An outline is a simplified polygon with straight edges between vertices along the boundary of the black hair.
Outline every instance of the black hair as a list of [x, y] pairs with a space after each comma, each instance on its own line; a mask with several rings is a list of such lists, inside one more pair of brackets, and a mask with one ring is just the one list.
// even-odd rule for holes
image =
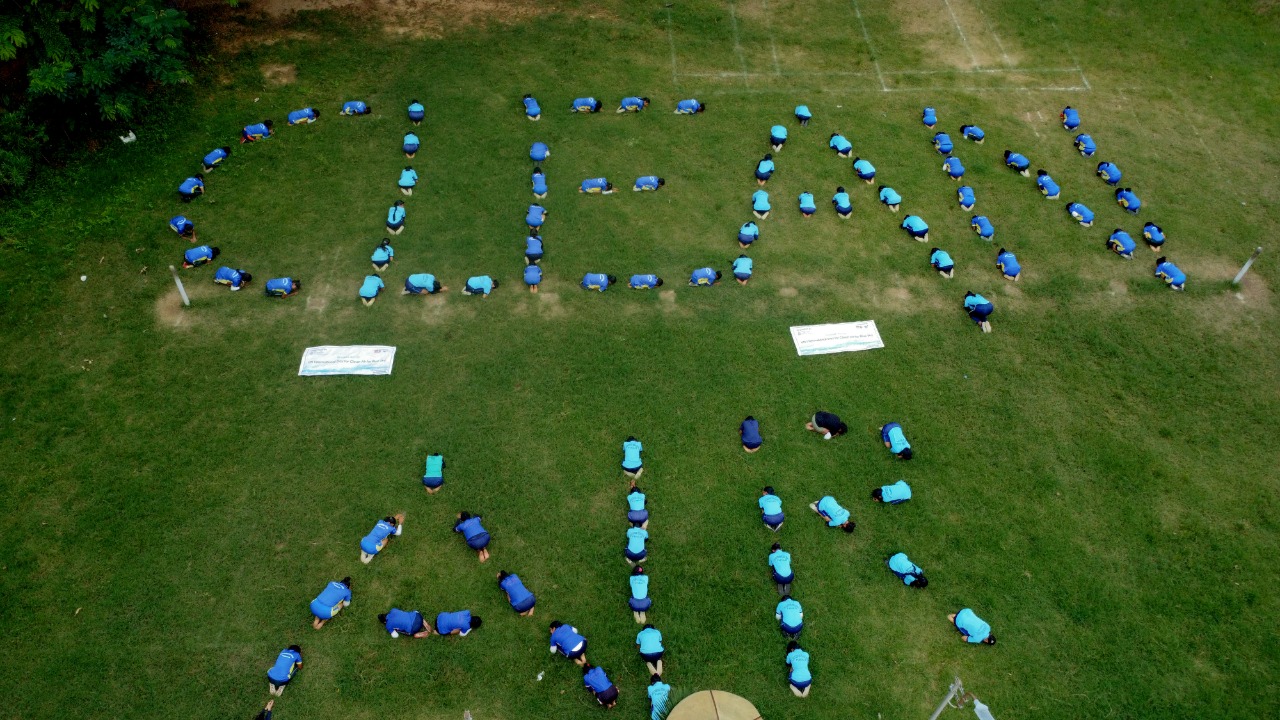
[[527, 93], [527, 94], [524, 95], [522, 99], [528, 99], [532, 97], [532, 95]]
[[642, 97], [642, 102], [646, 105], [650, 103], [650, 99], [647, 97]]
[[771, 486], [766, 486], [763, 488], [763, 492], [767, 494], [775, 494], [775, 489]]
[[1049, 174], [1044, 169], [1040, 169], [1036, 172], [1038, 176], [1046, 176]]
[[784, 594], [782, 598], [782, 601], [784, 601], [792, 599], [790, 595], [791, 594]]
[[851, 520], [842, 526], [843, 530], [847, 533], [852, 533], [855, 531], [856, 523]]
[[886, 189], [886, 186], [884, 185], [879, 185], [878, 188], [878, 190], [882, 190]]
[[859, 162], [861, 160], [860, 156], [856, 156], [853, 161], [855, 163]]
[[748, 256], [744, 253], [743, 253], [738, 256], [740, 258], [748, 258]]
[[721, 271], [716, 271], [716, 279], [719, 280], [721, 279], [723, 275]]
[[300, 646], [296, 644], [295, 644], [288, 646], [288, 649], [292, 650], [300, 654], [301, 654], [302, 650]]
[[396, 200], [394, 204], [396, 206], [404, 206], [405, 202], [402, 200]]
[[477, 616], [472, 616], [469, 627], [472, 629], [480, 628], [483, 622], [481, 618]]
[[772, 158], [772, 154], [770, 153], [766, 153], [763, 159], [766, 160], [771, 160]]
[[965, 295], [965, 298], [973, 297], [976, 294], [971, 291], [967, 291]]
[[699, 105], [698, 112], [702, 112], [705, 111], [706, 107], [707, 107], [705, 103], [700, 102]]
[[365, 106], [365, 114], [371, 114], [372, 112], [372, 108], [370, 104], [366, 103]]
[[754, 420], [754, 417], [750, 415], [749, 415], [743, 420]]
[[642, 629], [653, 629], [654, 625], [651, 623], [645, 623], [642, 627]]
[[497, 575], [497, 579], [500, 581], [510, 576], [510, 573], [502, 569]]
[[397, 519], [393, 516], [389, 515], [383, 518], [383, 520], [393, 523], [398, 523]]
[[652, 685], [661, 682], [662, 679], [660, 674], [651, 674], [650, 685]]
[[660, 278], [659, 277], [655, 286], [659, 287], [663, 285], [664, 281]]
[[384, 624], [387, 622], [387, 613], [378, 614], [377, 618], [378, 622]]
[[937, 252], [941, 249], [937, 247], [934, 247], [930, 249], [930, 254]]
[[411, 170], [413, 169], [411, 165], [409, 166], [405, 166], [404, 170]]
[[1006, 149], [1004, 152], [1004, 156], [1006, 159], [1012, 154], [1011, 150]]
[[217, 258], [220, 254], [220, 248], [215, 246], [211, 248], [211, 254], [213, 258]]
[[834, 132], [833, 132], [830, 137], [830, 138], [834, 138], [840, 133]]
[[606, 275], [607, 279], [610, 284], [613, 284], [617, 283], [617, 279], [615, 276], [611, 275]]
[[351, 588], [351, 580], [350, 576], [348, 576], [343, 578], [340, 582], [344, 585], [349, 589]]
[[253, 278], [252, 274], [247, 272], [241, 271], [242, 283], [246, 283], [250, 282]]
[[386, 247], [390, 246], [390, 239], [385, 237], [384, 237], [380, 244], [381, 247]]
[[839, 422], [837, 427], [831, 430], [832, 436], [842, 435], [846, 433], [848, 429], [846, 424], [843, 422]]
[[883, 492], [882, 488], [877, 487], [871, 491], [871, 496], [875, 501], [883, 502]]
[[203, 180], [203, 174], [199, 172], [198, 172], [196, 173], [195, 173], [194, 177], [198, 179]]
[[584, 677], [593, 667], [589, 662], [583, 664], [582, 668]]
[[771, 546], [771, 552], [781, 550], [781, 547], [780, 543], [776, 542]]
[[1156, 259], [1156, 265], [1162, 264], [1163, 263], [1167, 261], [1167, 256], [1161, 256]]
[[457, 517], [461, 520], [466, 520], [472, 518], [472, 514], [468, 511], [461, 511]]
[[912, 587], [918, 589], [925, 589], [928, 585], [928, 581], [926, 577], [922, 575], [915, 576], [915, 581], [909, 585]]
[[607, 189], [611, 189], [613, 188], [613, 184], [610, 182], [606, 182], [606, 191]]
[[319, 109], [314, 108], [310, 108], [312, 111], [315, 118], [318, 118], [321, 114]]
[[1001, 247], [998, 251], [997, 255], [1003, 254], [1008, 251], [1005, 248]]
[[798, 642], [792, 639], [788, 644], [786, 649], [788, 653], [797, 649], [800, 649]]
[[232, 148], [229, 146], [224, 146], [220, 148], [225, 154], [229, 156], [231, 154]]
[[845, 188], [842, 186], [838, 186], [837, 189], [837, 193], [839, 193], [846, 192]]
[[497, 289], [499, 286], [499, 281], [495, 279], [492, 282], [492, 289]]
[[299, 290], [303, 287], [301, 281], [297, 280], [293, 280], [293, 284], [297, 287], [295, 288]]
[[273, 127], [273, 121], [269, 119], [263, 121], [263, 125], [269, 129]]
[[633, 436], [628, 436], [627, 440], [628, 442], [633, 441], [634, 441], [637, 439]]
[[994, 645], [996, 644], [996, 636], [993, 634], [989, 634], [987, 639], [983, 641], [985, 644]]
[[643, 566], [638, 563], [633, 569], [631, 575], [635, 576], [636, 575], [641, 575], [645, 574]]
[[636, 492], [642, 493], [643, 491], [637, 486], [633, 485], [629, 491], [628, 494], [629, 495], [633, 493], [638, 493]]
[[563, 625], [562, 621], [554, 620], [549, 623], [549, 629], [552, 630], [557, 629]]
[[658, 178], [658, 184], [661, 188], [661, 186], [665, 186], [665, 179], [661, 178]]
[[533, 172], [538, 174], [542, 173], [540, 166], [535, 166]]

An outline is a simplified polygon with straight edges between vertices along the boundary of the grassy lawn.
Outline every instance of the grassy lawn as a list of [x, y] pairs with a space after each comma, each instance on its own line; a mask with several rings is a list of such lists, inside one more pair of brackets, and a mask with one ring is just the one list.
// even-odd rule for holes
[[[282, 646], [301, 643], [306, 664], [277, 707], [278, 717], [574, 718], [600, 713], [572, 663], [546, 654], [548, 621], [577, 625], [622, 692], [616, 714], [648, 713], [621, 549], [626, 523], [620, 443], [630, 434], [645, 441], [653, 621], [666, 635], [666, 678], [679, 695], [713, 687], [743, 694], [768, 718], [926, 717], [956, 674], [1000, 717], [1268, 717], [1279, 704], [1277, 421], [1280, 416], [1276, 253], [1280, 12], [1272, 2], [1022, 3], [1011, 0], [631, 3], [555, 2], [426, 37], [386, 33], [379, 22], [328, 12], [248, 22], [236, 51], [217, 56], [184, 106], [138, 127], [138, 143], [106, 149], [0, 209], [0, 458], [0, 628], [10, 669], [0, 677], [1, 717], [249, 717], [266, 698], [263, 674]], [[789, 694], [765, 554], [776, 539], [793, 554], [816, 683], [807, 701]], [[728, 273], [771, 124], [789, 125], [749, 286], [686, 287], [689, 271], [708, 264]], [[296, 378], [301, 350], [320, 343], [397, 345], [395, 374], [380, 378]], [[355, 297], [406, 161], [421, 174], [381, 300], [365, 309]], [[545, 280], [537, 296], [520, 283], [532, 141], [549, 142]], [[998, 234], [992, 244], [975, 237], [918, 116], [934, 105]], [[866, 353], [796, 358], [789, 325], [875, 319], [887, 347]], [[469, 607], [487, 623], [467, 639], [390, 640], [374, 617], [394, 605], [427, 614]], [[1185, 294], [1165, 289], [1144, 246], [1125, 262], [1102, 247], [1115, 226], [1137, 237], [1147, 219], [1166, 229], [1166, 253], [1190, 275]], [[192, 206], [173, 193], [206, 152], [269, 116], [279, 136], [235, 151]], [[182, 272], [194, 305], [182, 310], [166, 270], [187, 247], [164, 224], [183, 211], [223, 256], [211, 266]], [[825, 144], [838, 129], [906, 200], [894, 216]], [[307, 604], [329, 579], [353, 576], [354, 604], [320, 633], [310, 630]], [[405, 535], [369, 566], [358, 563], [358, 541], [381, 515], [407, 512]], [[661, 274], [661, 291], [586, 293], [576, 283], [585, 272]], [[1101, 158], [1117, 162], [1146, 207], [1129, 218], [1092, 170]], [[481, 513], [495, 540], [484, 566], [450, 529], [461, 509]], [[1001, 165], [1004, 148], [1022, 151], [1063, 186], [1056, 202]], [[996, 648], [961, 644], [945, 614], [972, 606], [1001, 638]], [[500, 568], [518, 573], [539, 599], [534, 619], [516, 618], [493, 579]], [[833, 493], [859, 522], [853, 536], [826, 529], [804, 506]], [[1066, 103], [1080, 109], [1100, 153], [1081, 159], [1056, 117]], [[929, 573], [928, 590], [908, 591], [882, 564], [901, 549]], [[761, 525], [755, 499], [767, 483], [780, 493], [789, 519], [777, 537]], [[982, 336], [959, 309], [966, 289], [995, 301], [994, 333]], [[417, 159], [398, 152], [410, 97], [427, 105]], [[802, 428], [815, 408], [840, 413], [851, 431], [827, 444]], [[902, 421], [917, 453], [904, 465], [880, 446], [878, 426]], [[423, 456], [436, 450], [449, 461], [444, 492], [428, 498], [419, 485]], [[406, 274], [435, 272], [451, 290], [431, 299], [398, 295]], [[904, 477], [916, 493], [904, 506], [876, 507], [869, 491]], [[209, 280], [223, 262], [255, 274], [248, 291], [230, 294]], [[262, 298], [261, 281], [284, 274], [303, 280], [302, 294], [280, 302]], [[735, 431], [745, 414], [761, 419], [766, 448], [744, 455]], [[1025, 271], [1017, 285], [1000, 279], [993, 257], [1000, 246], [1016, 251]], [[487, 300], [460, 295], [466, 277], [483, 273], [503, 282]], [[912, 242], [897, 226], [906, 211], [929, 221], [930, 244]], [[940, 279], [926, 264], [935, 244], [957, 259], [956, 278]], [[853, 194], [854, 220], [840, 222], [826, 204], [839, 184]], [[607, 198], [578, 195], [578, 182], [602, 175], [623, 189]], [[1241, 289], [1228, 281], [1255, 245], [1269, 246]], [[310, 104], [324, 113], [315, 126], [283, 127], [286, 112]], [[1062, 207], [1077, 199], [1097, 212], [1092, 229], [1072, 224]], [[617, 99], [635, 93], [654, 100], [641, 115], [614, 115]], [[526, 122], [518, 100], [530, 91], [542, 102], [543, 120]], [[604, 114], [569, 115], [571, 99], [600, 97]], [[819, 214], [804, 221], [794, 204], [803, 190], [817, 195]], [[635, 177], [664, 176], [660, 193], [630, 193]], [[372, 116], [336, 117], [347, 99], [367, 100]], [[709, 104], [700, 117], [670, 114], [688, 96]], [[983, 146], [957, 138], [966, 121], [987, 130]], [[800, 101], [817, 116], [802, 130], [790, 116]], [[267, 82], [262, 68], [279, 66], [288, 82]]]

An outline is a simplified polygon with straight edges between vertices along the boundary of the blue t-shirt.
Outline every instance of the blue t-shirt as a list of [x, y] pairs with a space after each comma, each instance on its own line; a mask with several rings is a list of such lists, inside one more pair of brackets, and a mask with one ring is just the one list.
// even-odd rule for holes
[[978, 215], [971, 218], [971, 224], [977, 232], [981, 238], [991, 238], [994, 234], [994, 227], [987, 216]]
[[397, 526], [384, 519], [377, 522], [372, 531], [361, 540], [360, 545], [362, 551], [371, 554], [376, 554], [379, 550], [378, 545], [384, 540], [390, 536], [397, 533]]
[[1087, 155], [1091, 155], [1095, 153], [1097, 148], [1095, 141], [1087, 134], [1080, 134], [1075, 139], [1076, 145], [1079, 150]]
[[597, 694], [605, 691], [612, 687], [612, 683], [608, 678], [603, 669], [597, 666], [591, 668], [588, 672], [584, 674], [584, 684]]
[[313, 612], [318, 609], [326, 610], [329, 617], [341, 609], [342, 603], [349, 603], [353, 596], [349, 588], [339, 581], [331, 581], [322, 591], [312, 603]]
[[545, 208], [539, 205], [530, 205], [527, 212], [526, 219], [526, 224], [533, 227], [540, 227], [544, 221], [543, 217], [546, 213]]
[[932, 126], [937, 124], [937, 117], [935, 109], [931, 107], [925, 107], [922, 112], [922, 122], [927, 126]]
[[954, 148], [953, 143], [948, 134], [941, 132], [934, 135], [933, 142], [936, 149], [943, 154], [951, 153]]
[[185, 262], [191, 265], [199, 265], [207, 263], [213, 259], [212, 250], [209, 246], [205, 245], [189, 249], [183, 253]]
[[659, 178], [656, 176], [641, 176], [635, 182], [635, 187], [642, 190], [657, 190], [659, 186], [658, 182]]
[[959, 159], [955, 157], [948, 157], [944, 163], [944, 167], [949, 176], [953, 178], [958, 178], [963, 176], [965, 172], [965, 168]]
[[895, 554], [888, 559], [888, 566], [904, 583], [909, 585], [918, 577], [923, 575], [923, 571], [909, 560], [908, 556], [904, 553], [899, 552]]
[[776, 615], [780, 616], [779, 620], [784, 624], [790, 627], [796, 627], [801, 625], [803, 621], [802, 610], [801, 604], [796, 599], [787, 599], [780, 601], [776, 608]]
[[637, 554], [645, 550], [645, 542], [648, 538], [648, 534], [646, 530], [642, 528], [633, 527], [626, 530], [627, 544], [627, 548], [632, 554]]
[[628, 469], [636, 469], [642, 466], [641, 453], [643, 449], [642, 443], [638, 440], [629, 440], [622, 444], [624, 455], [622, 466]]
[[197, 188], [203, 189], [204, 183], [199, 178], [189, 177], [180, 184], [178, 192], [186, 194], [194, 194]]
[[964, 299], [964, 307], [967, 309], [973, 309], [982, 306], [991, 304], [985, 297], [979, 294], [975, 294]]
[[609, 282], [607, 274], [601, 273], [586, 273], [581, 281], [581, 285], [584, 289], [595, 290], [602, 292], [608, 288]]
[[763, 440], [759, 430], [759, 421], [754, 418], [748, 418], [743, 421], [741, 425], [741, 437], [744, 444], [755, 446], [762, 444]]
[[645, 504], [646, 498], [645, 494], [637, 490], [631, 490], [626, 497], [629, 511], [640, 511], [645, 510]]
[[561, 652], [566, 653], [571, 652], [581, 647], [585, 642], [585, 638], [577, 632], [576, 628], [562, 624], [551, 633], [551, 645]]
[[864, 159], [858, 159], [853, 165], [854, 170], [860, 179], [865, 179], [874, 178], [876, 171], [875, 167], [868, 161]]
[[933, 252], [930, 257], [930, 261], [931, 265], [938, 269], [942, 270], [954, 267], [954, 261], [948, 253], [940, 249]]
[[305, 108], [289, 112], [287, 118], [289, 126], [301, 122], [309, 122], [316, 119], [315, 112], [312, 108]]
[[413, 187], [416, 183], [418, 179], [418, 174], [412, 168], [408, 168], [401, 171], [400, 177], [398, 183], [399, 187]]
[[214, 279], [216, 283], [228, 285], [237, 290], [242, 284], [242, 273], [237, 269], [224, 266], [218, 269], [215, 274]]
[[543, 275], [542, 270], [539, 265], [527, 265], [524, 271], [523, 278], [527, 285], [531, 286], [540, 284]]
[[848, 153], [852, 151], [852, 145], [850, 141], [840, 134], [836, 134], [829, 139], [829, 147], [835, 150], [839, 153]]
[[520, 605], [528, 600], [533, 598], [533, 594], [527, 590], [518, 576], [514, 574], [508, 574], [499, 584], [501, 589], [509, 595], [510, 603], [513, 607]]
[[649, 579], [648, 575], [630, 575], [629, 582], [631, 593], [631, 597], [638, 600], [647, 598]]
[[780, 577], [788, 577], [792, 576], [791, 557], [790, 553], [783, 550], [776, 550], [771, 552], [768, 558], [768, 563]]
[[786, 662], [791, 668], [789, 679], [793, 682], [798, 683], [810, 682], [812, 678], [809, 668], [809, 653], [798, 647], [787, 654]]
[[641, 653], [656, 653], [664, 651], [661, 632], [655, 628], [645, 628], [640, 631], [636, 638], [636, 642], [639, 646], [638, 651]]
[[363, 298], [370, 299], [376, 297], [381, 289], [383, 289], [385, 285], [381, 278], [375, 275], [368, 275], [364, 280], [359, 291], [359, 296]]
[[600, 177], [602, 178], [593, 178], [584, 180], [581, 184], [581, 190], [588, 193], [595, 192], [601, 192], [607, 187], [608, 183], [606, 178]]
[[[422, 290], [433, 291], [436, 280], [434, 275], [427, 273], [411, 274], [407, 279], [408, 283], [415, 288]], [[429, 457], [428, 462], [431, 462]]]
[[422, 631], [424, 627], [424, 620], [420, 612], [414, 611], [405, 611], [393, 607], [386, 615], [385, 629], [390, 633], [411, 635]]
[[1165, 241], [1165, 237], [1161, 228], [1157, 225], [1153, 223], [1145, 223], [1143, 230], [1144, 238], [1153, 244], [1160, 245]]
[[[437, 453], [427, 456], [425, 461], [424, 476], [430, 478], [443, 478], [444, 459], [441, 454]], [[433, 277], [429, 275], [425, 277]]]
[[968, 607], [956, 614], [955, 625], [967, 635], [968, 643], [980, 643], [990, 636], [990, 625], [981, 619]]
[[406, 214], [405, 209], [403, 206], [392, 205], [388, 212], [387, 219], [387, 225], [394, 225], [404, 222]]
[[780, 125], [776, 125], [771, 128], [770, 135], [772, 139], [785, 141], [788, 136], [788, 132], [785, 126]]
[[300, 653], [290, 648], [286, 648], [280, 652], [274, 664], [268, 671], [268, 678], [277, 683], [287, 681], [291, 679], [298, 665], [302, 663], [302, 657]]
[[483, 276], [471, 276], [466, 282], [466, 287], [470, 289], [474, 292], [479, 292], [486, 295], [493, 291], [493, 279], [489, 276], [485, 275]]
[[1157, 276], [1163, 278], [1171, 285], [1181, 285], [1185, 283], [1186, 279], [1186, 274], [1172, 262], [1166, 261], [1158, 265], [1155, 272]]
[[596, 108], [596, 100], [592, 96], [574, 99], [572, 106], [573, 110], [577, 112], [594, 112]]
[[752, 196], [752, 200], [753, 210], [757, 212], [767, 212], [771, 210], [771, 206], [769, 202], [769, 196], [766, 190], [756, 190]]
[[758, 506], [760, 507], [762, 514], [766, 516], [783, 514], [781, 498], [774, 494], [764, 494], [758, 500]]
[[716, 273], [714, 269], [708, 267], [695, 270], [691, 275], [691, 284], [702, 286], [712, 286], [716, 281]]
[[641, 110], [644, 106], [643, 100], [641, 97], [624, 97], [620, 104], [621, 108], [626, 110], [635, 111]]
[[1121, 190], [1116, 193], [1116, 198], [1118, 203], [1127, 210], [1131, 212], [1135, 212], [1139, 210], [1141, 206], [1141, 201], [1136, 194], [1128, 190]]
[[403, 143], [403, 149], [411, 152], [420, 147], [420, 140], [416, 134], [412, 133], [408, 133], [404, 136]]
[[775, 170], [775, 163], [771, 160], [767, 159], [763, 159], [757, 164], [756, 173], [763, 176], [770, 176]]
[[348, 101], [344, 103], [341, 114], [347, 115], [364, 114], [368, 112], [368, 106], [362, 101]]
[[413, 102], [407, 106], [407, 111], [411, 118], [418, 116], [420, 117], [425, 111], [425, 107], [419, 102]]
[[649, 274], [645, 275], [632, 275], [629, 282], [631, 288], [636, 289], [648, 289], [657, 287], [658, 278], [656, 275]]
[[806, 210], [812, 212], [816, 211], [816, 207], [813, 193], [805, 192], [799, 195], [799, 206], [802, 211]]
[[1117, 248], [1119, 252], [1126, 254], [1131, 253], [1136, 247], [1136, 243], [1127, 232], [1121, 230], [1117, 230], [1110, 236], [1109, 240], [1114, 248]]
[[974, 191], [971, 187], [966, 185], [959, 188], [957, 190], [958, 203], [964, 207], [971, 207], [976, 204], [976, 197]]
[[1113, 163], [1104, 161], [1098, 165], [1097, 172], [1107, 182], [1114, 185], [1119, 182], [1122, 176], [1120, 169]]
[[738, 234], [739, 241], [745, 244], [749, 244], [758, 239], [759, 233], [758, 226], [753, 222], [747, 222], [742, 225]]
[[795, 116], [802, 119], [812, 119], [812, 114], [807, 105], [798, 105], [793, 112]]
[[526, 98], [523, 98], [523, 103], [525, 108], [526, 116], [533, 117], [540, 115], [541, 111], [538, 103], [535, 98], [530, 97]]
[[1055, 196], [1059, 194], [1060, 188], [1050, 176], [1046, 175], [1042, 175], [1037, 177], [1037, 184], [1045, 196]]
[[670, 685], [659, 681], [648, 686], [647, 693], [651, 703], [651, 720], [660, 720], [666, 711], [671, 689]]
[[833, 197], [832, 202], [839, 211], [847, 212], [852, 210], [851, 200], [849, 194], [846, 192], [838, 192]]
[[753, 262], [751, 258], [747, 257], [740, 257], [733, 260], [732, 271], [735, 276], [748, 276], [752, 275], [753, 269]]
[[375, 263], [385, 263], [394, 257], [394, 249], [390, 246], [380, 245], [376, 247], [371, 256], [371, 261]]
[[900, 480], [890, 485], [881, 486], [881, 492], [882, 500], [886, 503], [893, 503], [905, 501], [911, 499], [911, 491], [909, 486], [905, 480]]
[[676, 112], [680, 114], [693, 114], [697, 112], [700, 105], [699, 101], [695, 99], [686, 99], [678, 102]]
[[220, 163], [224, 159], [228, 156], [227, 152], [220, 148], [216, 148], [207, 154], [203, 159], [203, 165], [207, 167], [213, 167]]
[[461, 520], [455, 524], [454, 531], [463, 534], [465, 539], [469, 541], [487, 532], [484, 528], [481, 522], [481, 518], [476, 515], [465, 520]]
[[270, 279], [265, 283], [264, 288], [266, 294], [282, 296], [286, 295], [292, 291], [293, 279], [288, 277]]
[[452, 612], [443, 612], [438, 615], [436, 621], [436, 631], [442, 635], [446, 635], [456, 630], [462, 631], [464, 633], [469, 632], [471, 625], [472, 616], [470, 610], [463, 610]]
[[1069, 212], [1081, 222], [1084, 223], [1092, 222], [1094, 218], [1094, 213], [1086, 206], [1080, 203], [1072, 203], [1069, 207]]
[[901, 195], [894, 189], [890, 187], [885, 187], [879, 191], [879, 199], [884, 203], [888, 205], [897, 205], [901, 203], [902, 199]]
[[818, 503], [818, 510], [830, 518], [827, 523], [831, 527], [838, 527], [842, 525], [850, 519], [850, 515], [849, 511], [840, 506], [836, 500], [831, 496], [824, 496]]
[[535, 194], [542, 195], [548, 193], [548, 187], [546, 181], [545, 173], [536, 172], [531, 174], [532, 189]]
[[1060, 115], [1063, 120], [1063, 124], [1069, 129], [1074, 129], [1080, 125], [1080, 116], [1077, 110], [1067, 106], [1061, 113]]
[[1015, 277], [1020, 274], [1020, 265], [1017, 260], [1015, 254], [1009, 251], [998, 254], [996, 261], [998, 266], [1002, 266], [1002, 271], [1004, 275], [1011, 277]]
[[535, 142], [531, 145], [530, 154], [531, 159], [538, 162], [544, 161], [549, 155], [549, 148], [547, 144], [539, 141], [540, 142]]
[[966, 139], [976, 140], [975, 141], [984, 139], [985, 135], [984, 131], [978, 126], [968, 125], [961, 129]]
[[1030, 166], [1029, 160], [1024, 156], [1018, 153], [1010, 153], [1006, 160], [1006, 164], [1016, 169], [1022, 170]]
[[924, 233], [928, 231], [928, 226], [923, 219], [918, 216], [910, 215], [903, 219], [901, 226], [909, 230], [914, 233]]
[[244, 134], [251, 138], [264, 138], [270, 136], [270, 129], [263, 123], [250, 124], [244, 128]]
[[906, 449], [911, 447], [901, 427], [895, 423], [886, 431], [887, 440], [890, 444], [890, 451], [896, 454], [901, 452]]

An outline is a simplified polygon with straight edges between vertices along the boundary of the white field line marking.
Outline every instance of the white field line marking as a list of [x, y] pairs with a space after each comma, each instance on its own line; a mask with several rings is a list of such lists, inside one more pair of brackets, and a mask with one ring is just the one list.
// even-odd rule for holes
[[[1041, 137], [1035, 125], [1032, 121], [1031, 112], [1029, 111], [1025, 113], [1025, 120], [1032, 129], [1037, 139], [1040, 139]], [[1039, 111], [1036, 112], [1039, 114]]]
[[[1079, 74], [1082, 83], [1086, 90], [1091, 90], [1091, 86], [1086, 77], [1081, 64], [1072, 47], [1069, 43], [1064, 42], [1064, 47], [1069, 57], [1075, 66], [1075, 69]], [[1052, 25], [1058, 37], [1063, 37], [1063, 33], [1056, 21], [1052, 21]]]
[[885, 71], [884, 75], [908, 75], [965, 74], [997, 74], [1020, 73], [1078, 73], [1080, 69], [1076, 67], [1060, 68], [1031, 68], [1012, 67], [1008, 68], [981, 68], [959, 69], [914, 70], [892, 71]]
[[671, 59], [673, 86], [678, 86], [679, 82], [679, 75], [677, 65], [676, 47], [674, 41], [672, 26], [672, 14], [669, 6], [667, 9], [667, 33], [669, 42]]
[[776, 73], [772, 72], [754, 72], [746, 73], [730, 71], [715, 71], [711, 72], [685, 72], [680, 74], [685, 77], [700, 77], [735, 78], [744, 76], [751, 77], [798, 77], [817, 76], [864, 77], [873, 75], [870, 73], [843, 71], [831, 71], [797, 72], [784, 71]]
[[989, 32], [995, 41], [1006, 66], [1012, 66], [1013, 64], [1005, 49], [1001, 40], [989, 18], [977, 0], [971, 0], [974, 5], [982, 16], [985, 24]]
[[729, 2], [729, 9], [734, 39], [734, 48], [742, 69], [742, 76], [744, 87], [749, 88], [747, 72], [748, 74], [747, 66], [740, 41], [740, 35], [736, 18], [736, 4], [733, 2]]
[[769, 6], [767, 0], [761, 0], [765, 16], [766, 29], [769, 34], [770, 43], [774, 73], [779, 76], [783, 75], [780, 65], [774, 35], [772, 31]]
[[978, 66], [979, 64], [972, 50], [953, 10], [950, 4], [949, 0], [943, 0], [951, 17], [954, 26], [958, 33], [962, 43], [971, 60], [971, 65]]
[[861, 13], [857, 0], [850, 0], [858, 21], [860, 25], [863, 36], [873, 60], [873, 65], [882, 91], [887, 92], [890, 90], [885, 82], [876, 54], [875, 48], [872, 44], [867, 27]]

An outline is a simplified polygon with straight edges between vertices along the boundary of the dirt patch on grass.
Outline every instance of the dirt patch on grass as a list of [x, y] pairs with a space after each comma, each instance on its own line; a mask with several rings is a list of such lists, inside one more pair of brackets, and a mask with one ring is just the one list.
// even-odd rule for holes
[[999, 35], [989, 17], [972, 0], [949, 0], [945, 3], [934, 0], [893, 0], [893, 14], [900, 22], [899, 28], [905, 42], [918, 46], [930, 64], [959, 69], [969, 69], [977, 67], [1008, 67], [1017, 65], [1020, 55], [1005, 37]]
[[[154, 304], [154, 311], [157, 327], [178, 331], [189, 331], [196, 323], [190, 309], [185, 307], [176, 287], [171, 287], [168, 291], [157, 298]], [[202, 299], [210, 296], [220, 288], [212, 286], [192, 283], [187, 278], [184, 286], [190, 299], [195, 303]]]
[[274, 86], [283, 86], [296, 82], [297, 72], [296, 66], [292, 64], [265, 64], [261, 68], [266, 84]]
[[539, 302], [538, 305], [538, 312], [541, 317], [552, 318], [559, 318], [565, 315], [566, 311], [560, 302], [560, 296], [556, 293], [546, 291], [538, 293]]
[[[439, 38], [464, 28], [492, 24], [507, 25], [562, 10], [559, 3], [543, 0], [532, 2], [525, 0], [256, 0], [248, 5], [249, 11], [275, 19], [282, 19], [300, 11], [335, 10], [357, 13], [362, 17], [378, 18], [387, 34], [417, 38]], [[597, 8], [585, 14], [589, 17], [599, 17], [601, 11]]]

